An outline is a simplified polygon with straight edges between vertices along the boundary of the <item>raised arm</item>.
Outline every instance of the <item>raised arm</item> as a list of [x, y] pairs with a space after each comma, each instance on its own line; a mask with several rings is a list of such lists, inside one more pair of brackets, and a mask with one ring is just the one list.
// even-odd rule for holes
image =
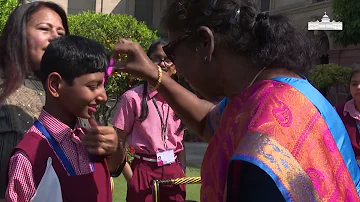
[[[207, 125], [207, 119], [208, 113], [212, 111], [215, 107], [215, 105], [205, 100], [200, 99], [194, 94], [183, 87], [168, 76], [163, 75], [162, 81], [160, 86], [158, 90], [159, 92], [187, 127], [193, 131], [207, 142], [211, 139], [212, 135], [211, 131]], [[157, 71], [155, 68], [155, 74], [147, 79], [151, 84], [155, 86], [158, 78]]]
[[[211, 139], [213, 134], [208, 124], [208, 113], [212, 114], [211, 120], [215, 120], [221, 118], [216, 116], [218, 108], [212, 103], [202, 99], [200, 99], [194, 94], [186, 89], [169, 77], [164, 74], [162, 76], [161, 83], [158, 89], [159, 92], [179, 117], [186, 125], [190, 129], [203, 138], [207, 143]], [[116, 65], [116, 71], [121, 71], [130, 73], [140, 78], [148, 81], [151, 85], [155, 86], [158, 81], [158, 69], [143, 51], [141, 47], [137, 43], [124, 39], [120, 39], [119, 43], [115, 45], [115, 55], [123, 54], [127, 54], [127, 58], [126, 62], [118, 63]], [[216, 129], [216, 124], [212, 127]]]

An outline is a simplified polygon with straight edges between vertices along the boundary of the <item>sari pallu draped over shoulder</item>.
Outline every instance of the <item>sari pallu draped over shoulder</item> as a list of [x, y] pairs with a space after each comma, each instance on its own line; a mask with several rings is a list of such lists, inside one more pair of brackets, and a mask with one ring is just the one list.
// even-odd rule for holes
[[[359, 201], [360, 185], [360, 170], [355, 158], [347, 132], [338, 114], [326, 99], [305, 79], [279, 77], [272, 80], [261, 81], [249, 87], [242, 93], [234, 97], [227, 105], [218, 128], [206, 152], [202, 167], [202, 201], [223, 201], [225, 190], [226, 179], [235, 177], [240, 170], [228, 170], [229, 162], [241, 164], [243, 162], [251, 163], [259, 168], [272, 178], [282, 195], [285, 201]], [[235, 191], [236, 182], [226, 187]]]

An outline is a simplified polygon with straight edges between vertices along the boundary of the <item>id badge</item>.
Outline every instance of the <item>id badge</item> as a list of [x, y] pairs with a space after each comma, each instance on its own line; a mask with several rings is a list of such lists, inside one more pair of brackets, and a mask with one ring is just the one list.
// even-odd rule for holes
[[167, 165], [172, 163], [175, 162], [174, 151], [175, 150], [168, 150], [166, 151], [159, 152], [156, 154], [157, 158], [157, 165], [160, 166]]

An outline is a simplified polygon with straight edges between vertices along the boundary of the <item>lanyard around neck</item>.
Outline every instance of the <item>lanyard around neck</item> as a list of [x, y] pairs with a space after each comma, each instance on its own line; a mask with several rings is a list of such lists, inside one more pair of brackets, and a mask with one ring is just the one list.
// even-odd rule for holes
[[152, 100], [157, 111], [161, 122], [161, 127], [162, 133], [164, 140], [164, 144], [166, 148], [166, 140], [167, 134], [166, 136], [168, 122], [169, 112], [170, 107], [168, 107], [166, 118], [165, 123], [163, 120], [161, 113], [154, 97], [153, 96]]
[[[34, 124], [37, 129], [42, 133], [51, 145], [55, 152], [58, 157], [62, 163], [69, 174], [71, 176], [76, 176], [76, 173], [74, 169], [69, 160], [60, 146], [55, 140], [49, 133], [40, 121], [36, 120]], [[91, 162], [92, 171], [94, 171], [94, 165], [89, 155], [90, 164]]]

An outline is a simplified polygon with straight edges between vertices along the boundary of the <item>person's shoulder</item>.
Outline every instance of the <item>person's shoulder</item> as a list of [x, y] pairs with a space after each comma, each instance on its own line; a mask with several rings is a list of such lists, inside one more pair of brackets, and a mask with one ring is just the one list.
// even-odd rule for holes
[[346, 101], [345, 103], [339, 104], [334, 107], [337, 112], [342, 119], [346, 117], [347, 116], [351, 117], [350, 113], [354, 111], [354, 109], [356, 110], [354, 106], [354, 102], [352, 98], [351, 100]]
[[28, 140], [31, 139], [43, 139], [43, 136], [41, 132], [37, 129], [35, 125], [32, 125], [25, 133], [23, 139], [22, 138], [21, 142], [24, 138], [26, 142]]
[[[298, 98], [306, 98], [306, 96], [300, 91], [296, 88], [294, 87], [290, 84], [284, 82], [280, 82], [272, 80], [266, 80], [260, 85], [258, 87], [253, 93], [265, 99], [272, 99], [276, 98], [280, 99], [284, 102], [293, 102], [300, 101], [296, 99]], [[315, 88], [311, 89], [306, 87], [311, 92], [313, 89], [314, 93], [313, 91], [314, 94], [316, 90]], [[310, 88], [310, 83], [309, 86]]]
[[144, 85], [141, 85], [137, 86], [129, 90], [128, 89], [125, 93], [124, 92], [122, 96], [124, 99], [124, 97], [128, 99], [138, 99], [142, 98], [143, 93]]
[[140, 93], [141, 92], [142, 94], [144, 87], [144, 85], [142, 84], [137, 86], [136, 86], [126, 91], [125, 93]]
[[36, 154], [40, 148], [39, 146], [43, 145], [44, 142], [46, 142], [45, 138], [44, 138], [39, 130], [33, 125], [24, 135], [23, 137], [14, 149], [14, 151], [21, 150], [25, 152], [26, 154], [31, 155]]
[[259, 110], [263, 111], [267, 109], [272, 109], [274, 106], [282, 108], [282, 107], [287, 108], [291, 106], [295, 106], [299, 107], [304, 105], [309, 104], [305, 96], [290, 85], [286, 84], [287, 83], [278, 82], [270, 80], [267, 80], [256, 83], [245, 92], [242, 102], [244, 102], [243, 106], [246, 106], [247, 109], [253, 112]]
[[248, 88], [244, 95], [244, 96], [249, 98], [249, 100], [256, 103], [261, 101], [274, 99], [272, 98], [277, 97], [279, 97], [279, 95], [283, 95], [285, 92], [289, 92], [293, 89], [288, 85], [283, 85], [285, 84], [277, 82], [270, 80], [266, 80], [257, 83], [252, 86]]
[[338, 111], [343, 111], [345, 106], [347, 102], [339, 104], [338, 104], [333, 107]]
[[40, 93], [35, 90], [28, 88], [24, 85], [21, 85], [18, 89], [13, 92], [6, 100], [4, 104], [7, 105], [16, 106], [22, 109], [28, 114], [32, 117], [38, 117], [40, 113], [43, 106], [43, 104], [40, 98], [41, 93]]

